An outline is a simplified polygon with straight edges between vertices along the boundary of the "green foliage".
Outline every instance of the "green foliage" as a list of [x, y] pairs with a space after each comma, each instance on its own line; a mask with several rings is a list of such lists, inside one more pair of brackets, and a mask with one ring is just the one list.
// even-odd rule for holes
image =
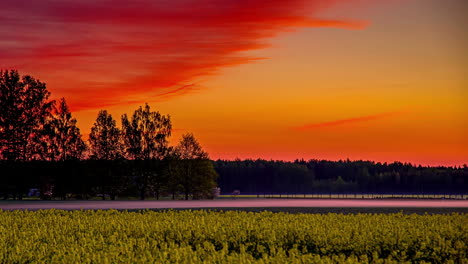
[[78, 211], [41, 210], [35, 211], [0, 211], [0, 263], [7, 263], [279, 263], [466, 263], [468, 259], [468, 215], [459, 214], [445, 215], [363, 214], [352, 215], [332, 214], [294, 214], [263, 212], [259, 213], [238, 212], [176, 211], [157, 212], [147, 211], [138, 212], [98, 211]]

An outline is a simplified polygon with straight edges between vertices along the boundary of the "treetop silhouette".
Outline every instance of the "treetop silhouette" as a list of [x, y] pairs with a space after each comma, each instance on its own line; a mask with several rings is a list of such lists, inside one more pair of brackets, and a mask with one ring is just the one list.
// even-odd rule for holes
[[144, 109], [140, 106], [133, 114], [130, 120], [125, 113], [122, 117], [122, 135], [126, 156], [130, 159], [139, 159], [143, 160], [156, 159], [162, 159], [167, 154], [168, 148], [168, 139], [171, 135], [171, 131], [172, 127], [171, 120], [169, 115], [163, 115], [156, 111], [151, 111], [150, 106], [146, 103]]

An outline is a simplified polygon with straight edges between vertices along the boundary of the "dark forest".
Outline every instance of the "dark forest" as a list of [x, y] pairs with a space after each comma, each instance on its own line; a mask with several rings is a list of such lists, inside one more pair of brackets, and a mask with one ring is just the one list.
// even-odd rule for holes
[[335, 193], [382, 193], [421, 194], [466, 193], [468, 189], [468, 167], [433, 167], [415, 166], [411, 164], [398, 162], [390, 163], [378, 163], [370, 161], [355, 161], [297, 160], [293, 162], [257, 160], [245, 160], [227, 161], [219, 160], [214, 162], [216, 170], [220, 176], [218, 182], [223, 194], [234, 190], [238, 190], [245, 194], [256, 194], [260, 193], [273, 194], [312, 194]]

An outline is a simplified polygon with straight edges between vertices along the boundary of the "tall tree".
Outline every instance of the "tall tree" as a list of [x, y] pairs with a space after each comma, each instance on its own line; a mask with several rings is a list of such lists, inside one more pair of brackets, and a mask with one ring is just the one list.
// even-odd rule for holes
[[168, 138], [170, 137], [172, 127], [170, 117], [169, 115], [162, 115], [156, 111], [151, 111], [149, 105], [146, 103], [144, 109], [140, 106], [133, 114], [130, 121], [125, 113], [122, 117], [122, 136], [124, 144], [126, 156], [131, 159], [143, 160], [158, 159], [162, 159], [167, 152], [168, 146]]
[[177, 152], [180, 159], [207, 159], [209, 158], [208, 153], [204, 151], [198, 141], [197, 141], [192, 133], [187, 133], [183, 135], [182, 134], [182, 138], [176, 148], [176, 152]]
[[106, 110], [100, 110], [89, 136], [89, 140], [91, 159], [100, 160], [100, 166], [98, 166], [97, 184], [97, 188], [102, 195], [102, 198], [105, 199], [105, 194], [109, 193], [112, 200], [123, 190], [122, 186], [125, 178], [121, 171], [115, 168], [119, 163], [116, 160], [122, 157], [123, 146], [121, 140], [121, 131], [116, 127], [116, 122]]
[[145, 199], [146, 193], [150, 190], [158, 196], [160, 186], [164, 185], [163, 183], [164, 175], [161, 170], [156, 169], [168, 151], [168, 138], [170, 137], [172, 128], [170, 116], [162, 115], [156, 111], [151, 111], [149, 105], [146, 103], [144, 109], [140, 106], [133, 114], [130, 121], [125, 113], [122, 117], [122, 137], [125, 151], [124, 152], [126, 157], [133, 160], [142, 161], [142, 163], [134, 172], [134, 177], [140, 193], [140, 199]]
[[50, 160], [61, 161], [75, 159], [81, 159], [87, 147], [83, 140], [79, 128], [76, 126], [77, 120], [73, 118], [65, 99], [61, 98], [58, 103], [58, 106], [53, 106], [53, 116], [47, 120], [42, 133], [37, 133], [44, 138], [38, 140], [38, 143], [42, 145], [42, 153], [46, 153], [48, 155], [47, 159]]
[[32, 154], [28, 152], [28, 145], [30, 138], [40, 131], [52, 108], [53, 102], [48, 100], [50, 93], [46, 88], [46, 84], [28, 75], [22, 76], [22, 78], [16, 70], [0, 70], [0, 157], [9, 160], [27, 160], [31, 158]]
[[58, 160], [81, 159], [86, 148], [86, 144], [83, 140], [81, 136], [80, 129], [76, 125], [76, 118], [72, 117], [72, 115], [64, 97], [59, 102], [58, 107], [55, 107], [54, 112], [54, 118], [52, 122], [52, 128], [54, 132], [56, 145], [58, 146]]
[[118, 158], [122, 157], [122, 153], [123, 147], [120, 138], [121, 132], [116, 125], [116, 121], [112, 117], [106, 110], [101, 110], [98, 114], [96, 121], [91, 129], [91, 132], [89, 136], [90, 149], [92, 158], [102, 160], [114, 160]]
[[187, 201], [191, 192], [193, 199], [197, 199], [210, 196], [212, 189], [217, 186], [215, 181], [218, 175], [214, 169], [212, 162], [209, 159], [208, 153], [203, 150], [201, 146], [192, 133], [188, 133], [183, 135], [179, 143], [175, 148], [176, 156], [180, 159], [177, 171], [178, 180], [186, 198]]
[[169, 151], [165, 158], [164, 171], [167, 180], [166, 184], [166, 188], [170, 193], [172, 195], [172, 199], [175, 200], [176, 195], [179, 191], [183, 190], [180, 179], [182, 174], [182, 168], [180, 160], [180, 155], [175, 147], [170, 147]]

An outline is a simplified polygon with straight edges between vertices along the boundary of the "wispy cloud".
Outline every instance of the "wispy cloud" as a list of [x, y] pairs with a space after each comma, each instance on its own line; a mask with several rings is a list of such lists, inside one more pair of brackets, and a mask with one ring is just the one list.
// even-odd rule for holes
[[409, 113], [406, 111], [401, 110], [403, 111], [398, 111], [381, 113], [377, 114], [350, 118], [336, 120], [324, 122], [314, 123], [304, 125], [295, 127], [292, 129], [299, 131], [306, 131], [323, 128], [338, 126], [346, 125], [350, 124], [359, 123], [377, 120], [398, 116]]
[[362, 29], [367, 25], [367, 21], [352, 21], [340, 18], [327, 20], [320, 17], [324, 10], [350, 0], [191, 0], [141, 0], [131, 1], [123, 0], [103, 1], [41, 0], [2, 0], [0, 11], [0, 49], [1, 67], [13, 67], [41, 78], [48, 83], [52, 91], [60, 96], [69, 96], [74, 110], [133, 102], [137, 96], [170, 97], [191, 91], [191, 84], [204, 77], [216, 74], [221, 68], [248, 63], [257, 60], [242, 52], [268, 47], [267, 39], [295, 28], [306, 27], [331, 27], [349, 29]]

